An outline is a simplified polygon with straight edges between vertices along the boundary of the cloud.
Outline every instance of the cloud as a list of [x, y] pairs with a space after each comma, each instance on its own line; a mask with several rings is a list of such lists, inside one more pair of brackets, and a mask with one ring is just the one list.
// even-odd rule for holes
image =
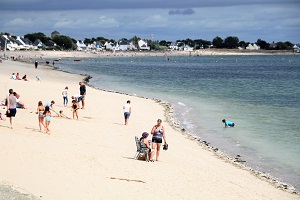
[[4, 24], [7, 26], [16, 26], [25, 27], [32, 24], [33, 23], [31, 18], [24, 19], [22, 18], [16, 18], [11, 20]]
[[132, 9], [174, 9], [191, 8], [195, 9], [198, 8], [209, 8], [239, 6], [244, 6], [257, 5], [266, 6], [280, 5], [284, 6], [289, 4], [294, 5], [299, 7], [300, 1], [298, 0], [242, 0], [210, 0], [208, 1], [190, 0], [181, 1], [177, 0], [163, 0], [165, 1], [157, 0], [151, 0], [153, 1], [145, 0], [100, 0], [102, 1], [88, 0], [83, 1], [81, 0], [72, 0], [71, 2], [66, 0], [4, 0], [0, 0], [0, 10], [29, 10], [33, 11], [36, 10], [75, 10], [88, 10], [92, 9], [96, 10], [119, 9], [117, 10]]
[[178, 10], [171, 10], [169, 11], [169, 15], [191, 15], [195, 14], [195, 11], [192, 9], [186, 9], [182, 10], [176, 9]]
[[[229, 6], [230, 5], [223, 6], [221, 1], [219, 6], [209, 7], [195, 7], [191, 6], [192, 0], [188, 0], [185, 6], [180, 7], [174, 6], [178, 1], [166, 8], [162, 8], [152, 9], [148, 8], [142, 9], [92, 9], [88, 10], [84, 9], [50, 10], [41, 10], [35, 7], [35, 11], [22, 11], [16, 10], [12, 11], [6, 10], [2, 11], [1, 4], [4, 2], [0, 0], [0, 30], [3, 32], [8, 32], [14, 35], [22, 35], [35, 32], [42, 32], [48, 35], [55, 30], [59, 31], [63, 35], [67, 35], [73, 38], [78, 39], [88, 38], [101, 36], [118, 40], [121, 38], [130, 38], [135, 35], [142, 38], [151, 39], [151, 34], [155, 34], [155, 39], [160, 40], [173, 40], [190, 38], [193, 39], [201, 39], [212, 40], [216, 35], [224, 38], [228, 36], [236, 36], [241, 40], [252, 42], [260, 38], [268, 42], [277, 41], [290, 41], [295, 43], [299, 43], [299, 34], [300, 14], [298, 11], [299, 3], [274, 5], [273, 3], [264, 5], [257, 3], [260, 0], [251, 0], [257, 4], [238, 6], [239, 5]], [[235, 0], [227, 0], [231, 5]], [[62, 8], [67, 1], [62, 1], [62, 7]], [[217, 2], [217, 0], [211, 0], [208, 2]], [[157, 0], [153, 0], [157, 6]], [[34, 0], [23, 0], [26, 2]], [[278, 3], [279, 0], [273, 0]], [[128, 0], [131, 2], [135, 0]]]

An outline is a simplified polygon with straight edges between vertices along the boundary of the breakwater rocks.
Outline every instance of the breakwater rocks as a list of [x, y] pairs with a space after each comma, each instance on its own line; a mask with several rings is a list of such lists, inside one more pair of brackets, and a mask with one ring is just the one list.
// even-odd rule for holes
[[225, 161], [226, 162], [228, 162], [237, 167], [247, 170], [252, 174], [261, 179], [271, 183], [272, 184], [276, 187], [291, 193], [292, 193], [300, 195], [299, 191], [298, 190], [297, 192], [293, 186], [286, 183], [280, 181], [276, 178], [264, 172], [262, 172], [255, 170], [248, 166], [246, 166], [246, 160], [243, 159], [241, 155], [237, 154], [234, 158], [227, 155], [218, 148], [216, 147], [211, 146], [209, 142], [207, 141], [202, 140], [197, 136], [194, 134], [189, 132], [184, 128], [181, 126], [179, 122], [175, 119], [174, 114], [174, 106], [168, 102], [163, 101], [158, 99], [152, 99], [154, 100], [162, 106], [164, 107], [165, 111], [165, 115], [166, 119], [173, 129], [180, 132], [188, 138], [198, 143], [199, 145], [212, 152], [219, 158]]
[[[274, 186], [283, 190], [291, 193], [300, 194], [294, 187], [286, 183], [280, 181], [269, 174], [255, 170], [250, 167], [246, 166], [246, 160], [242, 158], [241, 154], [237, 154], [234, 158], [227, 155], [218, 148], [213, 146], [207, 141], [203, 140], [196, 135], [190, 132], [183, 127], [179, 123], [174, 116], [175, 110], [174, 112], [174, 107], [171, 103], [158, 99], [153, 98], [151, 99], [160, 105], [163, 106], [165, 115], [165, 121], [175, 130], [179, 132], [187, 138], [196, 142], [200, 146], [204, 148], [209, 151], [213, 152], [215, 156], [227, 162], [228, 162], [237, 167], [248, 171], [255, 176], [261, 179], [269, 182], [274, 185]], [[150, 99], [143, 96], [138, 96], [134, 94], [125, 93], [112, 90], [107, 90], [96, 87], [88, 83], [92, 77], [87, 74], [84, 80], [85, 84], [93, 88], [103, 91], [107, 92], [116, 93], [123, 95], [133, 96], [145, 99]]]

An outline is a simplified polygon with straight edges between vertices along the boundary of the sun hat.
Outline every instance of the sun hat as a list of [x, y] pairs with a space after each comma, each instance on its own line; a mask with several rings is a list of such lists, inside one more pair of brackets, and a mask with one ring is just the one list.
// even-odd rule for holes
[[149, 133], [145, 132], [143, 132], [142, 135], [143, 138], [147, 138], [149, 135]]

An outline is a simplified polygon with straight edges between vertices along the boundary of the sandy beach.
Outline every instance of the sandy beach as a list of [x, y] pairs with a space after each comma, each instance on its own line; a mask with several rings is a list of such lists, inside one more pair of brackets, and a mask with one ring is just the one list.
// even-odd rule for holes
[[[9, 128], [9, 119], [0, 122], [0, 198], [10, 194], [25, 196], [21, 199], [65, 200], [70, 199], [75, 200], [90, 199], [138, 199], [142, 198], [161, 199], [226, 199], [230, 200], [251, 199], [271, 200], [300, 199], [299, 195], [279, 184], [274, 181], [229, 160], [203, 145], [173, 126], [165, 111], [166, 107], [154, 100], [150, 99], [103, 91], [87, 86], [86, 107], [79, 110], [79, 120], [68, 119], [56, 117], [54, 112], [50, 125], [50, 135], [39, 131], [37, 109], [38, 101], [46, 102], [55, 101], [54, 110], [63, 110], [64, 114], [72, 119], [70, 96], [79, 93], [79, 81], [84, 80], [84, 76], [57, 71], [41, 63], [36, 70], [33, 63], [25, 63], [9, 60], [3, 60], [0, 64], [0, 98], [2, 102], [11, 87], [18, 93], [28, 109], [18, 109], [16, 116], [13, 120], [13, 129]], [[133, 159], [136, 152], [134, 136], [140, 137], [143, 131], [149, 132], [158, 118], [162, 118], [166, 133], [169, 150], [161, 151], [160, 162], [148, 162]], [[7, 52], [8, 57], [13, 56], [25, 58], [36, 58], [91, 57], [100, 55], [81, 52]], [[128, 99], [132, 103], [132, 113], [128, 126], [124, 126], [123, 111], [122, 107]], [[69, 107], [63, 107], [62, 90], [68, 85]], [[28, 81], [10, 79], [12, 72], [27, 75]], [[1, 105], [0, 111], [3, 115], [6, 111], [6, 107]], [[36, 81], [36, 76], [41, 77], [41, 82]], [[1, 188], [9, 188], [5, 194]]]

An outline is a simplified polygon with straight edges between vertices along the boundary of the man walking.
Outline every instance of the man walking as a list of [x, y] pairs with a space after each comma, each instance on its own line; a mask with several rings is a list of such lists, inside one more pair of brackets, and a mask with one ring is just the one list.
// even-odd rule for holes
[[125, 121], [125, 125], [128, 125], [128, 121], [131, 113], [131, 107], [130, 103], [131, 103], [129, 99], [123, 107]]
[[80, 92], [82, 105], [82, 109], [84, 109], [85, 103], [86, 88], [86, 86], [81, 82], [79, 82], [80, 88]]
[[35, 61], [35, 69], [37, 69], [38, 65], [38, 61]]

